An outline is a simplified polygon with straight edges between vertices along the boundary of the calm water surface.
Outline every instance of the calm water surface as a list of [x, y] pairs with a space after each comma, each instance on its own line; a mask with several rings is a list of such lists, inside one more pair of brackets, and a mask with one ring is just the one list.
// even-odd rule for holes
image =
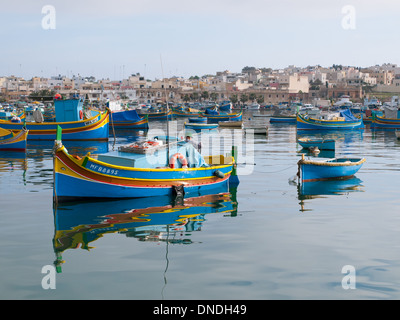
[[[301, 148], [296, 142], [295, 125], [269, 125], [269, 135], [240, 135], [239, 160], [240, 184], [236, 187], [183, 200], [157, 199], [74, 203], [52, 207], [52, 143], [29, 142], [27, 156], [16, 153], [1, 153], [0, 158], [0, 200], [1, 230], [0, 235], [1, 299], [290, 299], [400, 299], [400, 215], [399, 184], [400, 142], [393, 131], [371, 131], [369, 127], [360, 132], [329, 133], [336, 141], [336, 156], [364, 157], [368, 160], [354, 178], [343, 182], [314, 185], [302, 190], [295, 179]], [[89, 151], [94, 155], [142, 137], [144, 132], [120, 132], [107, 143], [90, 143], [64, 142], [69, 152], [84, 155]], [[41, 272], [43, 266], [58, 265], [56, 289], [43, 290], [41, 283], [44, 276]], [[342, 268], [347, 265], [355, 266], [357, 288], [345, 290], [342, 286]], [[246, 123], [266, 123], [268, 118], [254, 117], [250, 111], [244, 117]], [[165, 123], [153, 122], [150, 129], [165, 129]], [[178, 131], [182, 129], [183, 120], [178, 120]], [[233, 139], [228, 130], [222, 133]]]

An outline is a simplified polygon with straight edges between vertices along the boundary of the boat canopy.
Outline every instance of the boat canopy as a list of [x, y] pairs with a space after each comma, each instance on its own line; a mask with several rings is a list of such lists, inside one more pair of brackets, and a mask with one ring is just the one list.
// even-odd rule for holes
[[210, 109], [206, 109], [205, 113], [209, 115], [218, 115], [219, 114], [218, 111]]
[[116, 122], [123, 121], [139, 121], [142, 119], [138, 114], [136, 110], [127, 110], [125, 111], [118, 112], [114, 112], [113, 111], [112, 116], [113, 121], [118, 121]]
[[340, 110], [340, 116], [345, 118], [345, 121], [355, 121], [360, 120], [354, 116], [351, 112], [350, 109], [346, 109], [344, 110]]

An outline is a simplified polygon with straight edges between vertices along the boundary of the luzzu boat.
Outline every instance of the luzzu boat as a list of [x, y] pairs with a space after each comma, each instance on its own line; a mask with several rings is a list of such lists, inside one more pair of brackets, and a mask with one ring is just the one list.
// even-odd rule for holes
[[380, 116], [376, 115], [372, 118], [372, 124], [371, 128], [393, 129], [400, 129], [400, 118], [385, 118], [384, 116]]
[[28, 132], [29, 131], [24, 128], [23, 127], [21, 131], [17, 133], [4, 129], [0, 128], [0, 151], [25, 151], [27, 147], [27, 140]]
[[177, 117], [201, 117], [201, 112], [197, 109], [189, 108], [185, 109], [181, 108], [174, 108], [173, 111], [173, 115]]
[[302, 183], [303, 182], [320, 181], [324, 180], [339, 179], [346, 179], [352, 177], [362, 166], [365, 161], [365, 158], [337, 158], [321, 160], [305, 160], [304, 155], [302, 155], [302, 159], [298, 161], [298, 175]]
[[97, 156], [97, 160], [89, 154], [81, 158], [70, 155], [63, 144], [60, 135], [55, 142], [54, 151], [54, 203], [78, 198], [112, 198], [117, 199], [172, 195], [177, 192], [182, 192], [182, 187], [185, 194], [191, 194], [201, 191], [209, 190], [222, 185], [228, 183], [235, 164], [234, 158], [221, 155], [204, 157], [200, 155], [190, 143], [181, 142], [160, 150], [150, 155], [120, 150]]
[[111, 113], [111, 125], [116, 129], [147, 129], [149, 128], [148, 121], [147, 117], [140, 117], [137, 112], [136, 110], [127, 110], [123, 111], [116, 111]]
[[355, 117], [351, 114], [350, 110], [340, 110], [340, 117], [337, 119], [328, 120], [320, 119], [313, 118], [308, 116], [297, 113], [297, 129], [302, 130], [332, 130], [330, 129], [339, 130], [364, 129], [364, 125], [363, 120]]
[[219, 113], [215, 111], [208, 109], [207, 109], [205, 113], [201, 113], [203, 117], [207, 117], [207, 121], [210, 123], [217, 123], [221, 121], [241, 121], [242, 119], [242, 112], [234, 113]]
[[[29, 131], [28, 140], [55, 140], [58, 126], [62, 127], [64, 140], [108, 140], [109, 134], [109, 109], [104, 112], [91, 110], [91, 117], [85, 119], [82, 108], [83, 101], [80, 99], [68, 99], [66, 100], [55, 100], [56, 122], [26, 122], [26, 127]], [[21, 131], [25, 124], [23, 122], [17, 123], [10, 121], [0, 120], [0, 127], [15, 132]]]
[[158, 121], [167, 120], [171, 119], [173, 114], [172, 110], [167, 110], [169, 111], [164, 111], [141, 113], [138, 115], [142, 116], [146, 116], [148, 120], [153, 120]]

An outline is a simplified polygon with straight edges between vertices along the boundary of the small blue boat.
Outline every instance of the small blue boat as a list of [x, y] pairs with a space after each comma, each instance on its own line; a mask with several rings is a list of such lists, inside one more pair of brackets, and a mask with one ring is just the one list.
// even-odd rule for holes
[[361, 168], [363, 164], [366, 160], [365, 158], [337, 158], [321, 160], [305, 160], [304, 155], [302, 155], [302, 159], [298, 161], [298, 172], [297, 174], [302, 182], [319, 181], [323, 180], [340, 179], [346, 179], [351, 177]]
[[333, 139], [314, 139], [304, 138], [300, 138], [296, 141], [305, 149], [313, 149], [317, 148], [320, 150], [335, 150], [335, 140]]
[[270, 123], [281, 123], [292, 124], [296, 124], [296, 115], [292, 115], [294, 116], [274, 116], [270, 118]]
[[207, 123], [207, 118], [205, 117], [201, 117], [197, 118], [189, 118], [189, 123]]

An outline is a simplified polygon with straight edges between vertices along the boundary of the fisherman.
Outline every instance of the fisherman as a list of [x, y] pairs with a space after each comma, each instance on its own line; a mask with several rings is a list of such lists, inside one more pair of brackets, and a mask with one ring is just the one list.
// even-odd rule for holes
[[186, 135], [186, 140], [185, 138], [186, 143], [188, 143], [192, 144], [195, 149], [199, 152], [201, 152], [201, 143], [195, 143], [192, 139], [192, 133], [188, 132]]
[[186, 142], [186, 146], [184, 154], [188, 162], [188, 166], [191, 167], [200, 167], [206, 165], [204, 159], [201, 155], [200, 153], [201, 147], [201, 143], [197, 143], [192, 140], [192, 133], [187, 133], [186, 136], [185, 140]]

